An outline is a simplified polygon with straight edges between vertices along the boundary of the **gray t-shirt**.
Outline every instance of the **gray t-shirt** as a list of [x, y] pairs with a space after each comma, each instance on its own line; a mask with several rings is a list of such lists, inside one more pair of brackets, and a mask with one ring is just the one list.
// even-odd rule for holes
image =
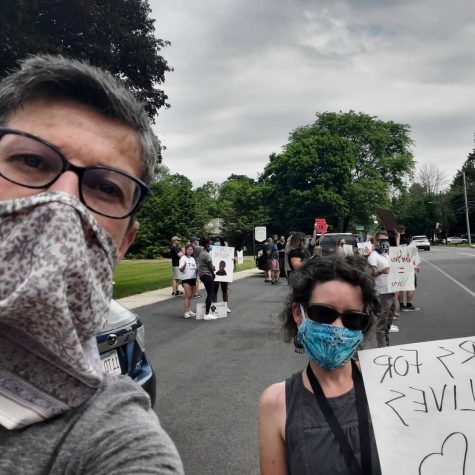
[[212, 277], [214, 272], [214, 268], [210, 254], [205, 250], [203, 249], [198, 258], [198, 276], [207, 275]]
[[21, 429], [10, 431], [0, 426], [0, 474], [5, 475], [39, 475], [54, 474], [76, 475], [80, 474], [97, 475], [170, 474], [184, 474], [183, 467], [177, 451], [172, 441], [160, 425], [158, 418], [151, 408], [149, 398], [145, 392], [126, 376], [106, 376], [102, 385], [91, 399], [77, 409], [71, 410], [56, 418]]

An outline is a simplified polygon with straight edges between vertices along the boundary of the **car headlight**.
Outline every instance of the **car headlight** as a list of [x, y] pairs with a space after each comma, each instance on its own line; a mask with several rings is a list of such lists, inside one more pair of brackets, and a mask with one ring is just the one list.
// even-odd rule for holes
[[145, 329], [143, 325], [136, 329], [136, 340], [140, 347], [143, 352], [145, 351]]

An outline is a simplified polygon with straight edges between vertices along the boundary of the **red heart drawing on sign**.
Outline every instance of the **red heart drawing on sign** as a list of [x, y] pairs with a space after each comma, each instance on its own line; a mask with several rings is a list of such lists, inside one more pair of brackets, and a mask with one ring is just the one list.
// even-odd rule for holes
[[[430, 453], [423, 458], [419, 466], [419, 475], [429, 475], [448, 474], [465, 475], [465, 470], [468, 447], [468, 441], [466, 436], [459, 432], [454, 432], [446, 437], [439, 452]], [[456, 467], [460, 467], [458, 471]]]

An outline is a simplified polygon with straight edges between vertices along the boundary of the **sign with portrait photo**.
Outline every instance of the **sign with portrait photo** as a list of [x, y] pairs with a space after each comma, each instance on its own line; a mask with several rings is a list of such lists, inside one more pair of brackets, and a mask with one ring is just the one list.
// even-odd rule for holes
[[212, 246], [210, 253], [211, 258], [213, 262], [215, 269], [215, 282], [233, 282], [234, 262], [234, 247], [222, 246]]
[[358, 353], [375, 434], [381, 468], [384, 475], [467, 475], [475, 473], [475, 337], [460, 338], [394, 346], [362, 351]]

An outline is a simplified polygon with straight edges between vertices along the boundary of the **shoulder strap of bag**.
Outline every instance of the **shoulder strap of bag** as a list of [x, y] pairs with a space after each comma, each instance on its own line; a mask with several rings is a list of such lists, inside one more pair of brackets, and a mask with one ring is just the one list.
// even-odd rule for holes
[[[315, 398], [324, 416], [341, 448], [346, 464], [352, 475], [371, 475], [371, 454], [369, 432], [369, 426], [365, 394], [362, 379], [358, 369], [352, 360], [352, 375], [355, 386], [355, 393], [357, 408], [359, 432], [362, 457], [362, 468], [359, 464], [344, 432], [331, 407], [323, 392], [322, 388], [314, 374], [309, 363], [306, 372], [314, 393]], [[363, 393], [363, 399], [361, 396], [361, 389]]]

